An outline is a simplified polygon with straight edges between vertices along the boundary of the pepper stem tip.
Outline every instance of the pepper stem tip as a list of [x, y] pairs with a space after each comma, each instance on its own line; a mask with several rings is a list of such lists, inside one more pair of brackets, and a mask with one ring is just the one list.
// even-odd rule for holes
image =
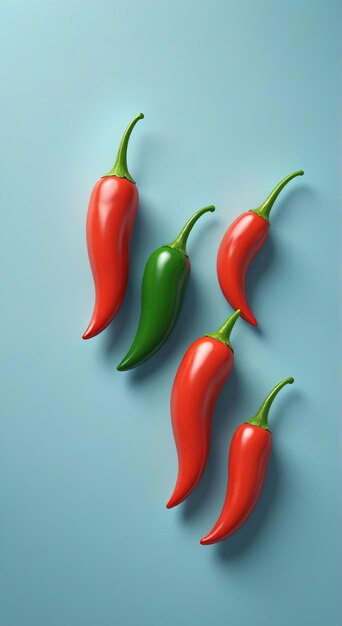
[[129, 139], [132, 131], [134, 127], [139, 120], [144, 118], [144, 114], [140, 112], [133, 118], [125, 130], [121, 140], [116, 159], [114, 165], [110, 171], [105, 175], [103, 177], [115, 176], [121, 178], [127, 178], [130, 182], [135, 183], [135, 182], [128, 169], [127, 162], [127, 151]]
[[168, 246], [177, 250], [183, 254], [187, 256], [186, 247], [187, 241], [190, 233], [193, 227], [200, 217], [204, 214], [208, 212], [215, 212], [215, 205], [210, 205], [199, 210], [193, 215], [189, 219], [184, 226], [174, 241], [168, 244]]
[[275, 398], [279, 392], [285, 385], [294, 383], [294, 377], [288, 377], [277, 384], [270, 392], [262, 404], [254, 417], [246, 422], [252, 425], [258, 426], [266, 430], [270, 430], [268, 426], [268, 419], [269, 411], [273, 402]]
[[282, 180], [272, 191], [265, 200], [257, 209], [253, 209], [252, 212], [253, 212], [260, 216], [268, 222], [269, 220], [270, 213], [275, 201], [282, 190], [286, 186], [289, 181], [298, 176], [304, 175], [304, 170], [298, 170], [289, 175]]
[[207, 335], [207, 336], [215, 339], [225, 344], [233, 351], [232, 346], [230, 342], [230, 336], [233, 328], [237, 320], [241, 313], [241, 309], [238, 309], [213, 333]]

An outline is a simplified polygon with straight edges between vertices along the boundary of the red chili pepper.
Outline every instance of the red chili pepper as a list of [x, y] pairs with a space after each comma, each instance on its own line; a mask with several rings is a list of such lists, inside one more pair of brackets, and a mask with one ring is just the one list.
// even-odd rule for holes
[[284, 178], [275, 188], [259, 208], [244, 213], [234, 220], [226, 232], [219, 247], [217, 259], [217, 269], [218, 279], [223, 293], [232, 307], [241, 310], [241, 316], [252, 325], [257, 326], [257, 322], [248, 304], [246, 296], [246, 280], [249, 267], [252, 261], [267, 240], [269, 232], [269, 216], [273, 205], [280, 192], [291, 179], [305, 173], [301, 170]]
[[143, 114], [139, 113], [131, 122], [124, 133], [120, 144], [116, 160], [112, 169], [96, 183], [93, 189], [88, 208], [86, 230], [88, 253], [95, 285], [95, 303], [93, 313], [89, 324], [83, 335], [83, 339], [92, 338], [104, 330], [114, 318], [118, 312], [123, 301], [127, 285], [129, 269], [129, 247], [138, 207], [139, 195], [135, 182], [129, 172], [127, 165], [127, 148], [130, 135], [137, 121], [143, 118]]
[[254, 417], [246, 423], [239, 426], [235, 432], [232, 439], [229, 453], [228, 470], [229, 477], [226, 498], [220, 515], [212, 530], [200, 541], [203, 546], [221, 541], [238, 530], [242, 526], [253, 510], [259, 498], [264, 482], [272, 447], [272, 440], [271, 433], [268, 427], [268, 414], [272, 403], [275, 397], [284, 385], [293, 383], [294, 379], [290, 377], [279, 383], [269, 394]]
[[178, 476], [172, 496], [166, 506], [171, 508], [179, 504], [191, 493], [198, 483], [206, 466], [209, 450], [212, 414], [218, 397], [233, 368], [234, 360], [234, 353], [229, 341], [232, 329], [240, 313], [236, 311], [215, 333], [202, 337], [191, 344], [184, 356], [176, 375], [171, 396], [171, 412], [173, 429], [178, 455]]

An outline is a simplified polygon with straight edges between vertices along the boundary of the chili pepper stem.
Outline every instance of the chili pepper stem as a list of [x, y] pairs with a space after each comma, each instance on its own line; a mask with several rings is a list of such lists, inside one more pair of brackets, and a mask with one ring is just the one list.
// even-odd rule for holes
[[282, 180], [273, 190], [262, 204], [256, 209], [254, 209], [251, 211], [262, 217], [269, 223], [269, 218], [270, 212], [276, 199], [282, 190], [287, 184], [291, 180], [296, 177], [304, 175], [304, 170], [299, 170], [289, 175]]
[[111, 170], [106, 174], [102, 177], [116, 176], [120, 178], [125, 178], [134, 183], [136, 182], [131, 175], [128, 169], [127, 162], [127, 151], [129, 139], [132, 131], [134, 127], [139, 120], [144, 118], [143, 113], [138, 113], [132, 120], [129, 124], [124, 133], [121, 140], [116, 159], [114, 164]]
[[172, 243], [166, 244], [170, 247], [177, 250], [183, 254], [187, 256], [186, 247], [187, 241], [190, 233], [193, 227], [197, 221], [201, 216], [207, 212], [211, 212], [215, 211], [215, 206], [211, 205], [196, 212], [186, 223], [175, 240]]
[[270, 430], [268, 426], [268, 419], [269, 411], [274, 400], [277, 395], [282, 388], [287, 384], [291, 384], [295, 381], [293, 377], [289, 377], [278, 383], [271, 391], [265, 399], [255, 416], [246, 423], [253, 425], [258, 426], [266, 430]]
[[215, 332], [207, 335], [209, 337], [211, 337], [225, 344], [233, 351], [230, 341], [230, 336], [233, 328], [241, 312], [239, 308], [238, 310], [233, 313]]

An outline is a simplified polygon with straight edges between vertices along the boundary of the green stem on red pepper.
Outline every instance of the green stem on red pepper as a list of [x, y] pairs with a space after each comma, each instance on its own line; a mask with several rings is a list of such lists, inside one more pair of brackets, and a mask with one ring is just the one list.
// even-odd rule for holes
[[266, 430], [270, 430], [268, 424], [268, 419], [269, 411], [274, 400], [277, 395], [282, 388], [287, 384], [293, 384], [294, 380], [293, 376], [285, 379], [279, 383], [273, 388], [264, 401], [254, 417], [246, 422], [252, 425], [258, 426]]
[[233, 350], [232, 346], [230, 342], [230, 336], [233, 328], [237, 320], [240, 315], [241, 311], [237, 310], [213, 333], [206, 335], [209, 337], [211, 337], [225, 344], [232, 350]]
[[132, 131], [134, 127], [139, 120], [144, 118], [143, 113], [140, 113], [135, 116], [126, 129], [122, 137], [115, 162], [112, 168], [108, 173], [103, 176], [103, 178], [113, 176], [120, 178], [125, 178], [134, 183], [136, 182], [131, 175], [128, 169], [127, 162], [127, 151], [129, 139]]
[[269, 223], [269, 218], [270, 212], [273, 206], [275, 201], [282, 190], [286, 186], [289, 181], [298, 176], [304, 175], [304, 170], [299, 170], [289, 175], [282, 180], [273, 190], [262, 204], [256, 209], [251, 210], [258, 215], [262, 217]]

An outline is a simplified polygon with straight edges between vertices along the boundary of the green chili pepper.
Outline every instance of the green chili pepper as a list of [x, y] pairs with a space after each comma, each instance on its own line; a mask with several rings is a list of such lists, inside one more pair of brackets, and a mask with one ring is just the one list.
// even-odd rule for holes
[[187, 239], [195, 223], [204, 213], [215, 210], [215, 206], [209, 206], [198, 211], [190, 218], [174, 241], [155, 250], [148, 259], [143, 276], [142, 286], [141, 315], [136, 335], [130, 349], [117, 368], [120, 371], [131, 369], [139, 365], [148, 359], [163, 345], [175, 326], [181, 310], [190, 274], [191, 266], [186, 250]]

